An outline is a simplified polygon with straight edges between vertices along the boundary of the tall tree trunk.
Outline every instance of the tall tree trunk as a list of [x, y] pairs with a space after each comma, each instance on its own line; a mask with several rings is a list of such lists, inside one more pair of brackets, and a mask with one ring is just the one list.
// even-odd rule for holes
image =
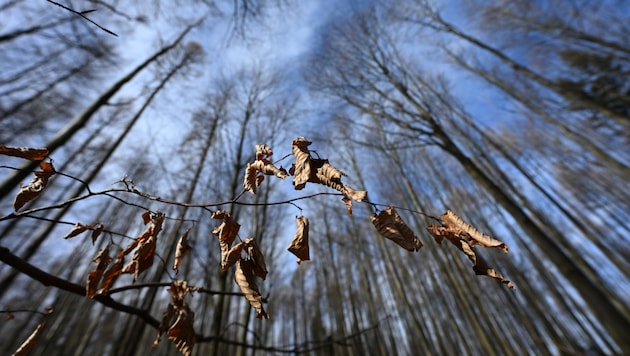
[[[132, 79], [152, 63], [178, 45], [194, 26], [188, 26], [172, 43], [162, 48], [152, 56], [139, 65], [133, 70], [115, 83], [62, 129], [51, 139], [46, 143], [46, 147], [51, 154], [58, 148], [67, 142], [78, 132], [83, 128], [97, 111], [102, 107], [126, 84], [132, 81]], [[30, 175], [33, 170], [37, 168], [40, 162], [30, 161], [21, 166], [20, 169], [8, 175], [0, 184], [0, 199], [11, 193], [20, 182]]]

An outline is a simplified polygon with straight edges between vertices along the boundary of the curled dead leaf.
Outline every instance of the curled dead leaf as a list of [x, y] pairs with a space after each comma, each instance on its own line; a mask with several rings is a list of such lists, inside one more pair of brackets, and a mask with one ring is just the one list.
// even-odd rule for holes
[[177, 275], [179, 271], [179, 266], [184, 258], [192, 249], [188, 242], [188, 235], [191, 229], [192, 228], [188, 228], [179, 239], [176, 248], [175, 257], [175, 261], [173, 267]]
[[292, 152], [295, 158], [295, 162], [291, 168], [289, 173], [293, 175], [293, 185], [296, 190], [300, 190], [304, 188], [311, 175], [311, 169], [310, 162], [311, 158], [308, 146], [313, 143], [302, 137], [298, 137], [292, 141]]
[[241, 226], [232, 218], [230, 212], [220, 210], [212, 213], [211, 215], [213, 219], [221, 219], [223, 220], [221, 224], [213, 229], [212, 233], [217, 236], [220, 242], [227, 244], [228, 248], [229, 248], [235, 239]]
[[177, 309], [177, 318], [174, 324], [169, 329], [167, 333], [168, 338], [184, 356], [188, 356], [192, 354], [192, 350], [195, 342], [196, 337], [193, 325], [194, 319], [194, 313], [186, 304], [184, 307]]
[[303, 260], [304, 261], [310, 260], [309, 249], [309, 219], [303, 216], [296, 217], [297, 229], [288, 249], [292, 253], [298, 258], [296, 263], [300, 264]]
[[106, 268], [112, 260], [109, 253], [109, 245], [104, 248], [100, 249], [96, 255], [93, 260], [97, 265], [94, 271], [88, 273], [88, 277], [86, 287], [86, 298], [93, 298], [96, 294], [98, 287], [104, 272]]
[[405, 249], [412, 252], [417, 251], [423, 246], [419, 239], [415, 235], [411, 229], [407, 225], [393, 207], [389, 206], [386, 210], [382, 211], [377, 215], [373, 215], [370, 217], [373, 224], [379, 233], [383, 236], [393, 241]]
[[253, 307], [258, 311], [257, 318], [262, 319], [262, 318], [269, 319], [268, 315], [265, 311], [262, 302], [262, 297], [258, 288], [255, 282], [255, 277], [253, 271], [253, 262], [250, 260], [240, 259], [236, 264], [234, 279], [244, 295], [251, 305]]
[[265, 280], [268, 273], [265, 262], [264, 257], [261, 251], [256, 243], [254, 238], [249, 238], [244, 241], [247, 247], [247, 252], [250, 257], [253, 264], [253, 273], [257, 276], [264, 280]]
[[228, 268], [235, 264], [241, 258], [241, 254], [248, 245], [244, 242], [239, 242], [239, 243], [230, 248], [226, 253], [222, 253], [221, 272], [225, 272]]
[[24, 356], [28, 354], [37, 343], [37, 339], [41, 331], [45, 325], [45, 322], [40, 322], [37, 326], [33, 332], [29, 336], [18, 348], [12, 355], [15, 356]]
[[129, 250], [132, 245], [135, 249], [131, 261], [123, 267], [122, 273], [127, 273], [134, 274], [134, 282], [136, 281], [141, 273], [152, 266], [157, 243], [157, 236], [162, 229], [162, 225], [165, 218], [165, 214], [158, 211], [156, 214], [150, 213], [147, 220], [146, 213], [142, 215], [144, 221], [150, 221], [150, 224], [144, 232], [128, 247], [123, 252], [124, 256]]
[[489, 267], [485, 261], [472, 247], [478, 245], [483, 247], [496, 248], [508, 253], [508, 248], [506, 244], [491, 237], [479, 231], [474, 227], [465, 222], [458, 216], [448, 209], [440, 218], [443, 226], [433, 224], [426, 227], [428, 231], [435, 239], [439, 243], [446, 239], [454, 245], [467, 256], [472, 263], [475, 274], [480, 275], [486, 275], [496, 279], [510, 288], [514, 288], [513, 284], [497, 271]]
[[46, 188], [49, 178], [56, 172], [51, 162], [41, 162], [40, 165], [41, 171], [34, 171], [35, 176], [29, 184], [24, 186], [21, 185], [19, 191], [14, 200], [14, 210], [17, 211], [30, 201], [36, 198]]
[[18, 147], [8, 147], [4, 145], [0, 145], [0, 154], [22, 158], [34, 161], [39, 161], [43, 160], [48, 156], [49, 152], [47, 148], [40, 148]]

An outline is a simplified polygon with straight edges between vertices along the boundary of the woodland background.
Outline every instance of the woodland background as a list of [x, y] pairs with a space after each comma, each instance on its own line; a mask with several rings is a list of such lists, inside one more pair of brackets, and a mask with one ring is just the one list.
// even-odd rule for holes
[[[81, 13], [94, 23], [50, 1], [0, 1], [0, 143], [8, 146], [49, 147], [57, 172], [42, 195], [15, 214], [12, 203], [21, 183], [29, 183], [34, 168], [18, 158], [0, 156], [0, 243], [3, 261], [0, 265], [0, 349], [4, 355], [17, 349], [41, 320], [46, 321], [31, 355], [146, 355], [157, 331], [140, 317], [54, 286], [46, 286], [23, 273], [27, 265], [84, 287], [98, 249], [111, 243], [125, 246], [144, 230], [141, 215], [147, 210], [164, 212], [167, 217], [156, 247], [159, 257], [130, 289], [117, 291], [110, 298], [159, 319], [170, 300], [166, 285], [176, 278], [214, 292], [188, 297], [198, 338], [193, 355], [313, 353], [346, 355], [437, 354], [630, 354], [630, 44], [630, 7], [625, 0], [514, 0], [294, 1], [224, 0], [174, 1], [66, 1], [58, 3]], [[89, 196], [93, 192], [134, 184], [139, 191], [174, 202], [197, 204], [228, 202], [241, 193], [246, 163], [253, 160], [255, 144], [269, 144], [278, 160], [291, 153], [291, 139], [303, 135], [313, 142], [311, 149], [349, 175], [343, 181], [354, 187], [368, 190], [371, 202], [394, 205], [425, 246], [413, 254], [379, 236], [369, 220], [371, 205], [356, 203], [351, 217], [338, 197], [318, 193], [335, 191], [313, 185], [296, 192], [288, 180], [266, 179], [257, 192], [211, 209], [229, 210], [241, 225], [240, 238], [255, 237], [266, 258], [269, 275], [259, 285], [270, 320], [259, 320], [232, 280], [232, 272], [221, 273], [219, 248], [208, 209], [163, 202], [123, 192]], [[508, 255], [494, 250], [481, 251], [487, 262], [515, 284], [513, 291], [490, 278], [475, 275], [467, 258], [449, 244], [438, 245], [424, 228], [447, 209], [510, 247]], [[300, 214], [310, 218], [311, 260], [297, 265], [295, 257], [286, 251]], [[176, 276], [171, 267], [178, 237], [189, 228], [192, 249]], [[93, 245], [88, 233], [64, 240], [74, 223], [92, 224], [99, 221], [105, 229]], [[175, 346], [163, 339], [152, 355], [179, 354]], [[121, 276], [115, 287], [132, 285], [130, 276]], [[24, 268], [7, 264], [12, 255]], [[88, 198], [61, 205], [79, 195]], [[276, 164], [290, 166], [290, 158]]]

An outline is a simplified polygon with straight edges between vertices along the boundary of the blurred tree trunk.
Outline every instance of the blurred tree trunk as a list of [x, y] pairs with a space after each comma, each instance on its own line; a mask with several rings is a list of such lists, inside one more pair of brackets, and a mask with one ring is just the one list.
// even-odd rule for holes
[[[188, 26], [173, 42], [162, 48], [152, 56], [136, 67], [132, 71], [112, 85], [108, 90], [104, 92], [93, 102], [71, 121], [52, 138], [47, 142], [45, 146], [51, 154], [58, 148], [67, 142], [78, 132], [84, 127], [96, 112], [109, 102], [110, 99], [126, 84], [132, 81], [137, 75], [154, 62], [179, 44], [194, 26]], [[15, 171], [3, 180], [0, 184], [0, 198], [10, 194], [20, 182], [30, 175], [33, 170], [38, 166], [39, 162], [30, 161], [20, 167], [20, 170]]]

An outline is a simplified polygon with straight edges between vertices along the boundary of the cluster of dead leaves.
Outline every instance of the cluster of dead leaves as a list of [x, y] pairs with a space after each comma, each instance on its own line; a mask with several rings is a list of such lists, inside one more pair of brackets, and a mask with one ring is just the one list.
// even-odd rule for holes
[[[20, 184], [20, 189], [14, 200], [14, 209], [16, 212], [24, 206], [25, 204], [39, 196], [42, 191], [46, 188], [49, 178], [56, 173], [52, 163], [50, 162], [40, 162], [40, 170], [33, 172], [35, 176], [29, 184], [25, 185]], [[34, 161], [43, 161], [48, 155], [48, 149], [44, 148], [10, 147], [0, 145], [0, 154], [22, 158]]]
[[467, 256], [473, 264], [473, 271], [478, 275], [486, 275], [496, 279], [510, 288], [514, 288], [512, 282], [504, 278], [500, 273], [489, 267], [483, 258], [474, 251], [473, 247], [477, 245], [490, 248], [496, 248], [506, 253], [508, 252], [508, 248], [506, 244], [491, 237], [479, 231], [474, 227], [465, 222], [458, 216], [448, 209], [440, 218], [442, 225], [431, 225], [426, 228], [439, 244], [446, 239], [467, 255]]
[[287, 171], [283, 167], [277, 168], [269, 159], [274, 153], [268, 145], [261, 144], [256, 146], [256, 159], [253, 163], [248, 163], [247, 166], [243, 185], [244, 189], [254, 194], [256, 194], [257, 187], [262, 183], [265, 175], [273, 175], [281, 179], [288, 177]]
[[[253, 238], [249, 238], [234, 245], [233, 244], [238, 234], [240, 226], [232, 217], [230, 213], [222, 210], [211, 212], [212, 219], [222, 220], [221, 224], [214, 228], [212, 233], [218, 238], [221, 249], [221, 271], [223, 272], [234, 265], [236, 266], [234, 277], [236, 283], [245, 297], [249, 302], [258, 312], [257, 319], [270, 318], [263, 308], [262, 296], [256, 283], [255, 276], [265, 279], [268, 273], [263, 255], [261, 251]], [[243, 253], [246, 253], [247, 258], [243, 258]]]
[[[89, 272], [86, 287], [86, 298], [92, 298], [97, 295], [106, 294], [119, 276], [123, 274], [134, 274], [133, 282], [137, 280], [140, 274], [152, 266], [156, 247], [158, 234], [161, 230], [165, 215], [160, 212], [154, 213], [146, 212], [141, 216], [145, 225], [150, 224], [134, 241], [125, 248], [120, 250], [114, 263], [110, 266], [110, 262], [114, 259], [110, 256], [110, 246], [100, 249], [93, 260], [97, 265], [94, 271]], [[133, 251], [130, 261], [125, 264], [125, 257], [131, 253]]]
[[92, 243], [94, 244], [96, 240], [100, 235], [104, 229], [104, 225], [99, 222], [95, 222], [97, 223], [89, 224], [85, 225], [80, 223], [76, 223], [73, 227], [64, 237], [65, 239], [69, 239], [74, 237], [86, 231], [90, 230], [92, 231], [91, 235]]
[[168, 338], [177, 348], [182, 354], [188, 356], [192, 354], [192, 350], [196, 339], [196, 334], [193, 327], [194, 317], [194, 313], [184, 299], [187, 294], [191, 294], [195, 290], [187, 285], [187, 281], [183, 280], [175, 280], [171, 285], [168, 291], [171, 296], [172, 302], [168, 305], [166, 310], [163, 315], [159, 328], [153, 343], [153, 347], [156, 347], [160, 342], [162, 334], [166, 332]]

